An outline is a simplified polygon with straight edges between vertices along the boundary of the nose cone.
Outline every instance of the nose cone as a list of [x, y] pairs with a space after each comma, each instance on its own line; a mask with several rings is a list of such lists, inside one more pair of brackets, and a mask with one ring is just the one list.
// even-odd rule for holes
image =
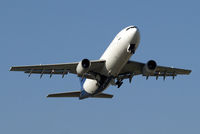
[[140, 41], [140, 32], [138, 28], [139, 27], [133, 26], [132, 30], [130, 30], [131, 43], [133, 44], [137, 44], [138, 45]]
[[136, 26], [136, 36], [137, 44], [139, 44], [140, 40], [140, 32], [138, 28]]

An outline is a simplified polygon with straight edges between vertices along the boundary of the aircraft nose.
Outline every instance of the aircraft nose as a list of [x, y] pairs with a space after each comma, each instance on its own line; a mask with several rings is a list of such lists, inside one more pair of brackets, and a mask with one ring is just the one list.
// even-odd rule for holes
[[135, 30], [136, 30], [136, 34], [139, 34], [139, 28], [136, 26], [134, 26]]
[[131, 38], [131, 43], [135, 44], [139, 44], [140, 40], [140, 32], [138, 27], [136, 26], [134, 26], [133, 29], [130, 34]]
[[132, 26], [137, 30], [138, 30], [138, 27], [136, 26]]
[[140, 32], [138, 28], [136, 26], [136, 37], [139, 44], [140, 41]]

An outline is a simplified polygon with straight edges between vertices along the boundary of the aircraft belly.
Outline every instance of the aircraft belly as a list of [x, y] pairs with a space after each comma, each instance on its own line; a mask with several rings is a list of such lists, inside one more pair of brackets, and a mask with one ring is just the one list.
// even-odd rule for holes
[[103, 73], [107, 73], [107, 76], [113, 75], [111, 76], [117, 76], [120, 71], [127, 62], [131, 56], [131, 54], [127, 52], [127, 48], [129, 44], [127, 43], [122, 44], [110, 45], [114, 48], [112, 49], [108, 49], [110, 50], [105, 52], [107, 53], [100, 59], [105, 59], [106, 61], [106, 65], [104, 69], [103, 68]]
[[88, 79], [86, 79], [85, 84], [84, 82], [83, 88], [86, 92], [92, 95], [92, 96], [100, 93], [105, 90], [109, 86], [111, 81], [113, 78], [114, 77], [104, 77], [101, 82], [101, 84], [98, 84], [96, 80]]
[[126, 53], [119, 56], [116, 56], [114, 60], [110, 60], [108, 63], [107, 67], [110, 72], [111, 75], [113, 76], [117, 76], [120, 71], [124, 66], [127, 62], [130, 57], [130, 55], [129, 57]]

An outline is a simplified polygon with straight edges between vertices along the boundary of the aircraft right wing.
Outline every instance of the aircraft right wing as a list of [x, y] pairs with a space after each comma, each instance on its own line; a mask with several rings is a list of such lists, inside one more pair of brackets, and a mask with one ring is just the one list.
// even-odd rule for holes
[[[22, 66], [17, 66], [11, 67], [10, 71], [23, 71], [25, 73], [29, 73], [29, 77], [32, 74], [41, 74], [40, 76], [41, 78], [43, 74], [50, 74], [50, 77], [55, 74], [59, 74], [63, 76], [68, 73], [77, 74], [76, 69], [76, 68], [79, 63], [80, 62], [75, 62], [73, 63], [54, 64], [40, 65]], [[83, 77], [94, 79], [92, 75], [95, 73], [99, 73], [101, 69], [104, 65], [105, 64], [105, 60], [93, 60], [89, 62], [92, 64], [91, 65], [89, 71], [88, 70], [88, 75], [86, 75]]]

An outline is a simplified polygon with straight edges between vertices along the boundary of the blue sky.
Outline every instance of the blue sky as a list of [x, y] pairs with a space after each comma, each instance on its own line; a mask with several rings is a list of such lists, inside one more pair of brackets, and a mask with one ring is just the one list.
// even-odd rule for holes
[[[89, 0], [79, 1], [75, 0], [71, 1], [59, 0], [36, 0], [32, 1], [22, 0], [1, 0], [0, 5], [0, 59], [1, 63], [0, 70], [1, 91], [0, 96], [0, 133], [7, 134], [13, 133], [28, 134], [73, 134], [82, 133], [93, 134], [112, 133], [119, 134], [123, 133], [130, 134], [178, 134], [176, 133], [186, 134], [190, 133], [195, 134], [200, 134], [200, 97], [199, 78], [200, 70], [199, 55], [200, 45], [199, 47], [200, 16], [199, 1], [192, 0], [188, 1], [176, 1], [172, 0], [164, 1], [135, 1], [131, 0], [117, 1], [112, 0], [108, 1], [104, 0], [99, 1]], [[154, 78], [150, 78], [147, 82], [143, 76], [134, 77], [132, 85], [125, 81], [121, 88], [111, 87], [105, 92], [114, 94], [114, 99], [87, 99], [80, 102], [77, 98], [51, 99], [47, 99], [45, 96], [50, 93], [71, 91], [80, 89], [78, 78], [73, 75], [69, 75], [63, 79], [59, 76], [54, 76], [50, 80], [48, 75], [40, 79], [38, 75], [33, 75], [29, 78], [23, 73], [8, 71], [11, 66], [20, 65], [46, 64], [79, 61], [84, 58], [94, 59], [98, 59], [115, 36], [120, 30], [129, 25], [137, 25], [141, 33], [141, 42], [136, 54], [130, 59], [145, 62], [151, 59], [157, 60], [157, 64], [190, 69], [193, 71], [190, 76], [178, 76], [174, 81], [169, 77], [165, 82], [160, 78], [157, 82]]]

